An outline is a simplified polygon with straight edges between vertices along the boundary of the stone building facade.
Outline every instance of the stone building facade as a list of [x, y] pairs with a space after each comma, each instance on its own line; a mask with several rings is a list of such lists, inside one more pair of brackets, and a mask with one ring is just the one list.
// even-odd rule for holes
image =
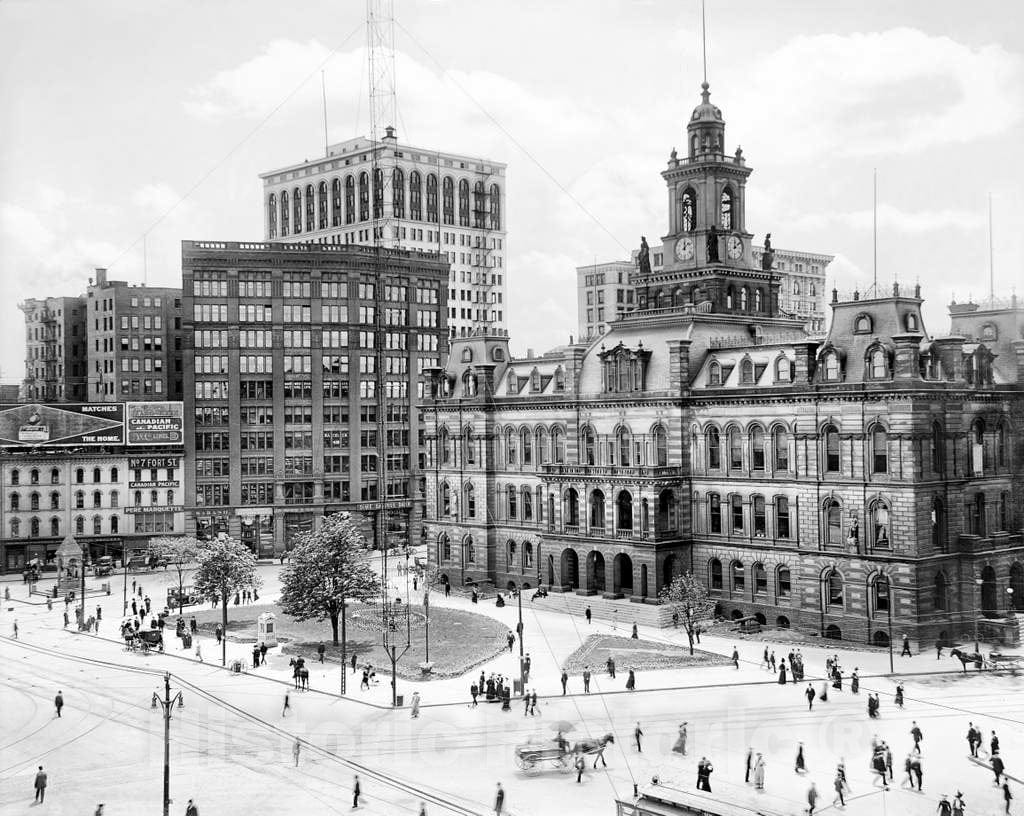
[[432, 399], [422, 406], [430, 445], [426, 505], [430, 558], [451, 583], [491, 582], [500, 588], [536, 585], [651, 604], [676, 575], [689, 570], [706, 583], [721, 615], [880, 645], [903, 634], [920, 643], [961, 638], [979, 618], [995, 620], [1024, 605], [1024, 546], [1021, 535], [1024, 470], [1024, 339], [1008, 339], [997, 349], [959, 335], [932, 336], [922, 323], [920, 289], [842, 300], [833, 291], [831, 331], [823, 339], [783, 308], [771, 257], [757, 263], [744, 216], [745, 185], [751, 170], [740, 152], [724, 155], [724, 123], [706, 88], [688, 126], [688, 157], [672, 156], [664, 176], [671, 196], [664, 268], [636, 273], [637, 308], [610, 325], [603, 336], [524, 359], [510, 359], [506, 337], [496, 334], [453, 340], [447, 367], [437, 372]]

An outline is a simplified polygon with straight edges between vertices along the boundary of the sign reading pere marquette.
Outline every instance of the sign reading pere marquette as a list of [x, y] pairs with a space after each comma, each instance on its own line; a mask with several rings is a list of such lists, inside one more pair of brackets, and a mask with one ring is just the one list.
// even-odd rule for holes
[[125, 404], [126, 412], [126, 424], [127, 444], [141, 446], [164, 445], [181, 445], [184, 441], [184, 418], [182, 402], [130, 402]]
[[24, 403], [0, 405], [0, 446], [8, 448], [89, 446], [120, 445], [124, 443], [125, 406], [121, 403], [80, 404], [76, 403], [44, 404]]

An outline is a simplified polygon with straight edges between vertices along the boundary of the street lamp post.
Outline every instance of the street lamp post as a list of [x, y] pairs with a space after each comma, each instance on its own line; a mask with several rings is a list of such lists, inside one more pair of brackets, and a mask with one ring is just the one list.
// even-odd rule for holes
[[978, 588], [979, 596], [979, 600], [978, 605], [974, 612], [974, 626], [975, 654], [980, 653], [979, 640], [978, 617], [978, 612], [981, 608], [980, 598], [981, 588], [983, 584], [983, 580], [980, 578], [976, 578], [975, 583]]
[[520, 585], [517, 592], [518, 602], [518, 616], [517, 633], [519, 642], [520, 662], [520, 685], [522, 693], [525, 697], [526, 692], [525, 687], [525, 673], [523, 637], [524, 629], [522, 617], [522, 586]]
[[891, 585], [890, 586], [890, 593], [889, 602], [887, 606], [888, 634], [889, 650], [890, 675], [894, 673], [894, 649], [893, 642], [892, 619], [892, 612], [891, 608], [892, 604]]
[[174, 703], [177, 702], [178, 708], [183, 708], [183, 697], [179, 690], [172, 699], [170, 692], [170, 672], [164, 674], [164, 699], [160, 698], [157, 692], [152, 693], [152, 708], [156, 708], [158, 703], [163, 710], [165, 726], [164, 733], [163, 795], [163, 816], [169, 816], [170, 794], [169, 738], [170, 732], [170, 722]]
[[122, 615], [126, 617], [127, 611], [127, 588], [128, 566], [128, 561], [124, 547], [122, 553], [122, 558], [124, 574], [123, 593], [123, 611]]

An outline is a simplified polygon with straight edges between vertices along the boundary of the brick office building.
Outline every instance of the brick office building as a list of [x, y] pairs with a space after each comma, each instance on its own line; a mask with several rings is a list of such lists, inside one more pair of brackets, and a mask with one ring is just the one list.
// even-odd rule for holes
[[420, 543], [422, 427], [415, 407], [426, 392], [423, 371], [441, 365], [447, 350], [447, 262], [437, 253], [408, 250], [381, 250], [357, 245], [183, 242], [184, 311], [188, 528], [203, 536], [224, 532], [241, 539], [264, 556], [282, 552], [292, 535], [310, 529], [323, 514], [348, 509], [379, 522], [387, 509], [387, 529], [368, 523], [367, 536], [376, 544], [381, 536]]
[[26, 331], [25, 373], [20, 398], [27, 401], [55, 402], [60, 401], [80, 401], [86, 398], [88, 356], [87, 351], [86, 300], [84, 296], [73, 297], [29, 298], [18, 305], [25, 315]]
[[[488, 580], [499, 586], [545, 584], [557, 589], [651, 602], [674, 575], [690, 570], [706, 583], [722, 614], [817, 631], [822, 636], [885, 644], [892, 627], [916, 640], [953, 639], [972, 631], [977, 617], [994, 618], [1024, 605], [1021, 489], [1024, 481], [1024, 341], [1006, 336], [1000, 348], [958, 335], [932, 336], [923, 325], [920, 290], [845, 297], [832, 293], [832, 326], [826, 338], [810, 336], [805, 320], [780, 308], [780, 280], [769, 260], [758, 263], [745, 220], [745, 185], [751, 170], [741, 153], [725, 155], [723, 117], [706, 90], [687, 127], [688, 156], [671, 158], [663, 175], [671, 196], [664, 268], [634, 275], [637, 305], [592, 342], [559, 348], [541, 356], [510, 360], [505, 336], [457, 338], [425, 411], [431, 444], [426, 505], [431, 559], [452, 582]], [[985, 323], [1004, 327], [1009, 319], [998, 309]], [[682, 293], [667, 302], [661, 291]]]

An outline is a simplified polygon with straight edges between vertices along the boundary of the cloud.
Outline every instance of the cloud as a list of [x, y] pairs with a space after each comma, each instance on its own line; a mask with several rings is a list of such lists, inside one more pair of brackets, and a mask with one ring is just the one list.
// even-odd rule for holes
[[745, 133], [756, 133], [760, 150], [794, 161], [830, 154], [838, 157], [912, 153], [943, 145], [954, 145], [1004, 133], [1021, 121], [1024, 105], [1019, 89], [1024, 76], [1024, 58], [996, 45], [974, 48], [946, 37], [932, 36], [912, 28], [897, 28], [882, 32], [796, 36], [762, 58], [756, 68], [734, 84], [739, 93], [729, 101], [729, 111]]
[[[914, 234], [936, 231], [957, 230], [971, 231], [983, 228], [987, 222], [984, 213], [949, 208], [936, 210], [926, 210], [909, 212], [888, 204], [879, 204], [877, 215], [878, 226], [888, 230]], [[863, 209], [855, 211], [811, 213], [796, 217], [789, 222], [794, 229], [820, 230], [839, 226], [855, 230], [871, 230], [873, 225], [873, 213], [871, 209]]]
[[173, 209], [180, 211], [188, 206], [188, 202], [181, 199], [181, 195], [172, 187], [165, 183], [152, 183], [141, 187], [132, 194], [131, 199], [133, 204], [148, 211], [154, 215], [161, 216]]

